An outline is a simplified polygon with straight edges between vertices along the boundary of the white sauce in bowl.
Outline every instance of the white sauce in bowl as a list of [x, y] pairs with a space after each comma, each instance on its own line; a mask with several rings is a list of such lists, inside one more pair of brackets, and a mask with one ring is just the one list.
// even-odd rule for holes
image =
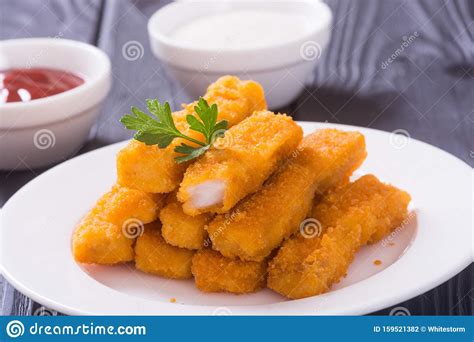
[[279, 44], [284, 44], [299, 38], [310, 32], [310, 24], [305, 16], [292, 13], [286, 13], [279, 11], [235, 10], [233, 11], [225, 12], [197, 18], [181, 26], [171, 33], [171, 38], [178, 41], [198, 48], [228, 50], [262, 48]]

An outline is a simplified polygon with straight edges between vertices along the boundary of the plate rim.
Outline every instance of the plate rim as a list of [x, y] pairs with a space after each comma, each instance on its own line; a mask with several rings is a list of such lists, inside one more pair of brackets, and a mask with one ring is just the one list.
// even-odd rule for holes
[[[393, 304], [387, 304], [387, 299], [383, 298], [373, 301], [362, 309], [349, 308], [345, 314], [364, 314], [376, 311], [411, 298], [427, 291], [435, 287], [456, 275], [470, 264], [473, 258], [472, 253], [470, 257], [466, 256], [466, 260], [459, 260], [456, 266], [451, 268], [451, 272], [445, 272], [435, 280], [418, 287], [414, 290], [410, 291], [401, 291], [398, 295], [392, 295], [390, 302]], [[28, 286], [16, 280], [14, 276], [5, 268], [0, 259], [0, 272], [6, 280], [22, 293], [37, 302], [64, 313], [72, 315], [102, 314], [98, 312], [89, 312], [66, 305], [45, 297], [28, 288]], [[323, 298], [328, 295], [336, 293], [344, 293], [351, 289], [365, 283], [369, 280], [377, 277], [399, 263], [403, 258], [402, 258], [382, 271], [368, 278], [350, 286], [317, 296], [308, 298], [271, 304], [261, 304], [245, 306], [228, 306], [243, 314], [247, 315], [274, 314], [280, 315], [284, 313], [267, 312], [263, 313], [259, 310], [255, 310], [256, 307], [278, 306], [283, 303], [294, 303], [296, 304], [316, 298]], [[16, 196], [24, 192], [30, 184], [37, 182], [42, 176], [54, 171], [72, 161], [77, 161], [83, 158], [87, 158], [92, 153], [96, 153], [107, 149], [114, 150], [125, 144], [129, 140], [125, 140], [90, 151], [70, 159], [51, 168], [29, 182], [19, 189], [15, 194], [11, 196], [2, 209], [3, 213], [9, 207], [10, 203], [15, 201]], [[370, 131], [376, 134], [388, 135], [392, 133], [390, 132], [370, 128], [347, 125], [328, 123], [301, 121], [296, 122], [308, 127], [309, 131], [320, 128], [338, 128], [348, 130], [353, 130]], [[418, 143], [442, 153], [447, 157], [461, 163], [463, 167], [467, 167], [472, 170], [470, 166], [463, 160], [437, 147], [416, 139], [410, 138]], [[197, 311], [201, 308], [212, 309], [216, 309], [215, 305], [206, 306], [196, 305], [189, 305], [183, 304], [182, 307], [191, 307]], [[100, 284], [110, 291], [114, 291], [122, 296], [129, 296], [128, 294], [117, 291]], [[160, 302], [158, 306], [165, 304], [162, 308], [165, 309], [177, 304], [165, 305], [169, 303]], [[0, 244], [2, 236], [1, 217], [0, 219]], [[296, 314], [291, 312], [284, 312], [285, 315], [292, 314]], [[204, 314], [198, 313], [189, 312], [185, 314]], [[166, 315], [172, 315], [178, 313], [168, 313]], [[141, 299], [147, 302], [152, 300]], [[97, 282], [92, 277], [91, 281]], [[252, 313], [253, 309], [258, 312]], [[138, 301], [138, 298], [133, 297]]]

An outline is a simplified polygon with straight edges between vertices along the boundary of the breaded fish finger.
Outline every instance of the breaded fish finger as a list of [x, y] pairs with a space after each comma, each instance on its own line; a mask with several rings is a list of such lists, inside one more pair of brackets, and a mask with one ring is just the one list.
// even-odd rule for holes
[[223, 139], [229, 142], [221, 148], [214, 148], [210, 150], [186, 170], [185, 174], [178, 193], [178, 198], [183, 204], [183, 211], [191, 216], [206, 212], [223, 213], [228, 211], [242, 198], [258, 190], [266, 179], [277, 169], [282, 160], [295, 150], [302, 138], [302, 129], [289, 116], [264, 111], [255, 113], [227, 131]]
[[123, 234], [121, 226], [107, 222], [95, 217], [88, 215], [81, 222], [77, 227], [73, 235], [72, 242], [72, 246], [74, 258], [77, 262], [89, 264], [97, 264], [108, 265], [131, 261], [134, 259], [133, 248], [133, 243], [134, 239], [129, 238]]
[[[189, 163], [177, 164], [174, 158], [178, 155], [174, 151], [175, 146], [180, 145], [183, 139], [175, 139], [168, 148], [160, 149], [154, 145], [147, 145], [136, 140], [131, 140], [129, 144], [117, 154], [117, 166], [118, 184], [152, 193], [165, 193], [170, 192], [177, 188]], [[266, 109], [266, 104], [262, 87], [258, 83], [251, 81], [242, 81], [233, 76], [224, 76], [209, 86], [204, 97], [210, 104], [218, 104], [218, 120], [227, 120], [230, 126], [237, 124], [255, 111]], [[172, 113], [177, 128], [186, 135], [201, 139], [200, 133], [190, 130], [185, 115], [194, 113], [195, 102], [185, 106], [184, 110]]]
[[316, 191], [322, 192], [346, 179], [365, 159], [366, 154], [364, 137], [358, 132], [347, 132], [331, 129], [325, 129], [316, 132], [304, 138], [297, 150], [259, 191], [240, 202], [232, 211], [229, 219], [224, 215], [219, 215], [208, 225], [208, 232], [213, 244], [213, 248], [219, 251], [225, 256], [232, 258], [238, 257], [244, 260], [261, 261], [270, 254], [273, 249], [279, 246], [281, 242], [297, 230], [301, 222], [309, 214]]
[[267, 265], [266, 261], [257, 262], [226, 258], [219, 253], [209, 249], [204, 249], [197, 252], [194, 256], [192, 262], [192, 272], [195, 279], [196, 287], [202, 291], [207, 292], [229, 292], [238, 294], [254, 292], [264, 287], [266, 283], [266, 269]]
[[407, 207], [411, 197], [407, 193], [392, 186], [383, 184], [375, 176], [367, 175], [354, 182], [329, 193], [321, 202], [315, 206], [311, 216], [319, 221], [321, 228], [328, 231], [321, 236], [306, 238], [299, 233], [284, 242], [277, 255], [269, 264], [268, 287], [289, 298], [301, 298], [320, 294], [330, 289], [331, 285], [344, 276], [358, 249], [369, 242], [388, 233], [399, 225], [407, 215]]
[[161, 225], [158, 220], [145, 226], [144, 233], [137, 238], [135, 249], [135, 264], [136, 268], [144, 272], [162, 276], [167, 278], [180, 279], [192, 278], [191, 269], [191, 263], [194, 251], [173, 246], [167, 244], [161, 235]]
[[160, 220], [162, 224], [162, 235], [166, 242], [174, 246], [190, 249], [202, 249], [207, 235], [206, 226], [214, 216], [207, 213], [195, 216], [190, 216], [184, 213], [181, 203], [176, 198], [176, 196], [170, 196], [170, 198], [165, 206], [160, 212]]
[[112, 189], [101, 197], [96, 204], [81, 221], [74, 232], [72, 242], [73, 255], [76, 261], [84, 263], [113, 264], [133, 260], [133, 242], [145, 224], [153, 221], [158, 218], [159, 211], [163, 204], [163, 194], [151, 194], [138, 190], [126, 188], [114, 185]]

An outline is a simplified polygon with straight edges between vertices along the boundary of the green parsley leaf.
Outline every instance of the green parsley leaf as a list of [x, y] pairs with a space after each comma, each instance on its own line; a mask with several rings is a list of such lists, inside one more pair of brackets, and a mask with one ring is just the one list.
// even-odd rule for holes
[[175, 147], [175, 152], [185, 154], [182, 156], [175, 157], [175, 161], [178, 163], [182, 163], [196, 158], [203, 154], [209, 149], [211, 145], [208, 145], [201, 147], [196, 148], [185, 144], [184, 143]]
[[204, 141], [197, 140], [182, 133], [178, 130], [174, 121], [168, 101], [162, 104], [156, 99], [150, 99], [146, 100], [146, 105], [148, 110], [151, 115], [145, 113], [136, 107], [131, 108], [132, 114], [125, 114], [119, 121], [128, 129], [136, 131], [133, 138], [148, 145], [158, 145], [159, 148], [165, 148], [170, 145], [175, 138], [180, 138], [193, 143], [198, 146], [193, 146], [183, 143], [175, 148], [175, 152], [183, 155], [175, 158], [177, 163], [185, 162], [196, 158], [202, 155], [209, 149], [216, 137], [222, 136], [228, 126], [228, 122], [224, 120], [217, 122], [218, 109], [216, 104], [209, 105], [205, 99], [201, 97], [194, 109], [197, 116], [193, 115], [187, 115], [186, 120], [191, 129], [203, 135]]
[[196, 118], [195, 116], [191, 115], [187, 115], [186, 118], [187, 121], [190, 126], [191, 129], [197, 131], [201, 133], [205, 136], [207, 131], [203, 123]]

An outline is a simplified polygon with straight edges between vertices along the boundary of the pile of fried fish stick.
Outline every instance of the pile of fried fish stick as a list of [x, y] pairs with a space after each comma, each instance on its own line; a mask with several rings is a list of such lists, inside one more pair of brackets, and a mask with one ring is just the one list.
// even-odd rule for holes
[[[351, 182], [351, 176], [367, 156], [364, 136], [360, 133], [333, 129], [321, 129], [305, 136], [300, 126], [287, 115], [267, 111], [263, 88], [255, 81], [244, 81], [232, 76], [224, 76], [209, 86], [203, 97], [210, 103], [218, 106], [218, 120], [227, 120], [230, 128], [209, 150], [197, 159], [178, 164], [174, 148], [183, 142], [178, 138], [164, 149], [133, 140], [117, 154], [117, 182], [108, 193], [104, 194], [76, 227], [72, 243], [74, 257], [79, 263], [111, 265], [132, 262], [139, 271], [174, 279], [194, 279], [195, 285], [203, 292], [251, 293], [266, 287], [288, 298], [294, 299], [312, 296], [326, 292], [344, 277], [358, 250], [365, 245], [380, 241], [405, 221], [410, 197], [406, 192], [381, 182], [374, 175], [365, 175]], [[199, 133], [191, 131], [185, 116], [191, 114], [196, 103], [190, 103], [172, 115], [178, 129], [199, 140]]]

